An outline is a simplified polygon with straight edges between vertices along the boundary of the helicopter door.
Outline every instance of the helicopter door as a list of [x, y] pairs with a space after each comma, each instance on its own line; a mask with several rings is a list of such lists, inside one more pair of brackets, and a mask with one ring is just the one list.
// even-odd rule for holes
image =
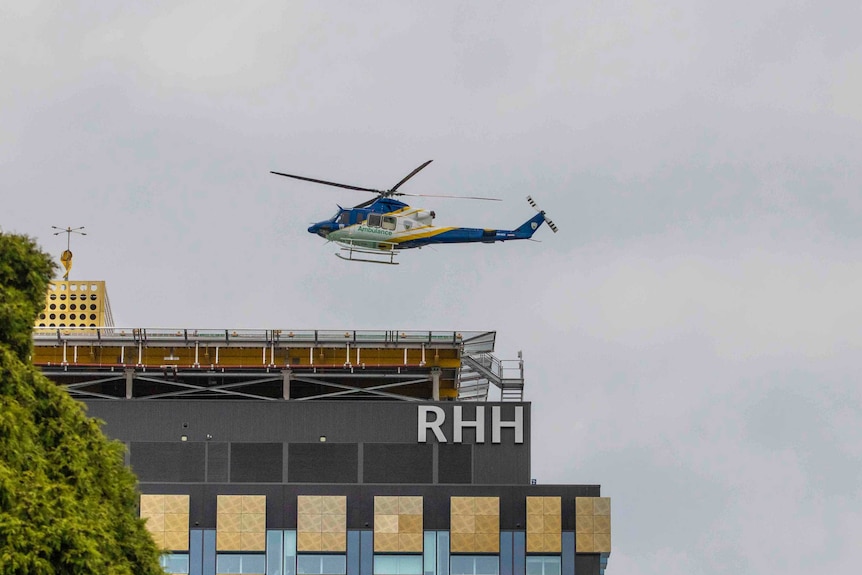
[[386, 230], [395, 230], [396, 226], [397, 218], [393, 216], [382, 216], [382, 228]]
[[368, 225], [372, 227], [381, 227], [381, 223], [382, 217], [378, 214], [369, 214], [368, 219]]

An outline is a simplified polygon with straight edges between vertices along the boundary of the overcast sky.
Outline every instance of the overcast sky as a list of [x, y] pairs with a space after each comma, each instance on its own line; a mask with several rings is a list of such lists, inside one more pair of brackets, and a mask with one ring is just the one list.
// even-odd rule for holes
[[[526, 398], [533, 402], [533, 475], [542, 483], [598, 483], [613, 502], [613, 546], [609, 574], [856, 573], [862, 563], [862, 395], [859, 384], [862, 313], [862, 193], [862, 10], [856, 2], [643, 0], [612, 2], [188, 2], [1, 2], [0, 16], [0, 228], [31, 235], [58, 258], [66, 244], [49, 226], [86, 226], [89, 236], [73, 238], [73, 279], [106, 280], [117, 326], [167, 327], [497, 330], [497, 356], [512, 359], [523, 349], [527, 372]], [[278, 170], [368, 187], [388, 188], [429, 158], [436, 161], [401, 189], [413, 193], [498, 196], [501, 203], [427, 199], [413, 204], [436, 210], [438, 224], [512, 228], [534, 214], [524, 197], [530, 194], [560, 227], [558, 235], [540, 228], [535, 241], [405, 251], [395, 267], [345, 263], [306, 227], [366, 195], [272, 176]]]

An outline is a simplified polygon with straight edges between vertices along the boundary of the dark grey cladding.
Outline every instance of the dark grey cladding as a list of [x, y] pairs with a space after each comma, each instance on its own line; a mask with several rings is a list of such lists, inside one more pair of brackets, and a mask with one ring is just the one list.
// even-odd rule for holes
[[[209, 400], [170, 400], [130, 401], [88, 400], [89, 414], [105, 421], [105, 433], [129, 444], [131, 464], [142, 482], [189, 483], [366, 483], [527, 485], [530, 479], [530, 412], [528, 403], [426, 403], [379, 401], [343, 402]], [[428, 433], [427, 443], [418, 442], [419, 405], [432, 405], [442, 410], [446, 417], [440, 429], [447, 443], [439, 443], [434, 433]], [[524, 442], [516, 444], [514, 428], [501, 428], [499, 444], [492, 443], [492, 407], [499, 407], [502, 421], [514, 421], [516, 406], [522, 409]], [[464, 422], [476, 421], [478, 409], [484, 419], [484, 442], [477, 442], [477, 430], [465, 426], [461, 443], [454, 443], [455, 408]]]

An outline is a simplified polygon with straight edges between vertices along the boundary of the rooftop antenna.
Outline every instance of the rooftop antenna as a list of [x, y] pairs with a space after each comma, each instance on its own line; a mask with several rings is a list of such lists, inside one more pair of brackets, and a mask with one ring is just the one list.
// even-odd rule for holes
[[68, 281], [70, 272], [72, 265], [72, 259], [73, 255], [70, 249], [70, 239], [72, 234], [76, 233], [84, 236], [88, 233], [81, 231], [86, 228], [83, 226], [75, 228], [68, 227], [64, 229], [56, 226], [52, 226], [52, 229], [59, 230], [52, 235], [59, 235], [62, 233], [67, 233], [67, 249], [62, 254], [60, 259], [66, 271], [63, 279]]

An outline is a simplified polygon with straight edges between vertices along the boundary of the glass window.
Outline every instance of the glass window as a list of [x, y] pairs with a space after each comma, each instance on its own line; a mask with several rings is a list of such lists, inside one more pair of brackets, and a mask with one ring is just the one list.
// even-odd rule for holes
[[341, 224], [349, 224], [350, 216], [350, 212], [348, 211], [344, 211], [339, 215], [338, 222]]
[[296, 575], [296, 531], [290, 530], [284, 531], [284, 567], [285, 575]]
[[265, 554], [261, 553], [252, 554], [244, 553], [218, 553], [216, 559], [216, 571], [220, 574], [258, 574], [265, 573], [266, 569], [266, 559]]
[[436, 565], [437, 545], [437, 537], [435, 531], [425, 531], [423, 544], [424, 552], [424, 575], [437, 575]]
[[186, 553], [172, 553], [168, 554], [165, 554], [160, 557], [160, 565], [166, 573], [180, 573], [184, 574], [189, 573], [189, 555]]
[[560, 556], [527, 556], [526, 561], [526, 575], [561, 575], [561, 560]]
[[450, 542], [449, 539], [450, 535], [448, 531], [437, 531], [437, 565], [438, 575], [449, 575]]
[[283, 565], [283, 532], [279, 530], [268, 530], [266, 533], [266, 553], [267, 575], [283, 575], [282, 567]]
[[393, 555], [375, 554], [374, 559], [374, 575], [422, 575], [423, 571], [423, 557], [420, 555]]
[[396, 217], [390, 216], [383, 216], [382, 221], [382, 225], [383, 229], [392, 230], [396, 230]]
[[475, 556], [463, 555], [452, 555], [450, 561], [450, 571], [451, 575], [499, 575], [499, 560], [497, 555], [479, 555]]
[[346, 575], [346, 560], [345, 555], [307, 554], [302, 554], [297, 556], [297, 575]]
[[378, 214], [369, 214], [368, 219], [368, 225], [374, 227], [380, 227], [381, 225], [381, 216]]

